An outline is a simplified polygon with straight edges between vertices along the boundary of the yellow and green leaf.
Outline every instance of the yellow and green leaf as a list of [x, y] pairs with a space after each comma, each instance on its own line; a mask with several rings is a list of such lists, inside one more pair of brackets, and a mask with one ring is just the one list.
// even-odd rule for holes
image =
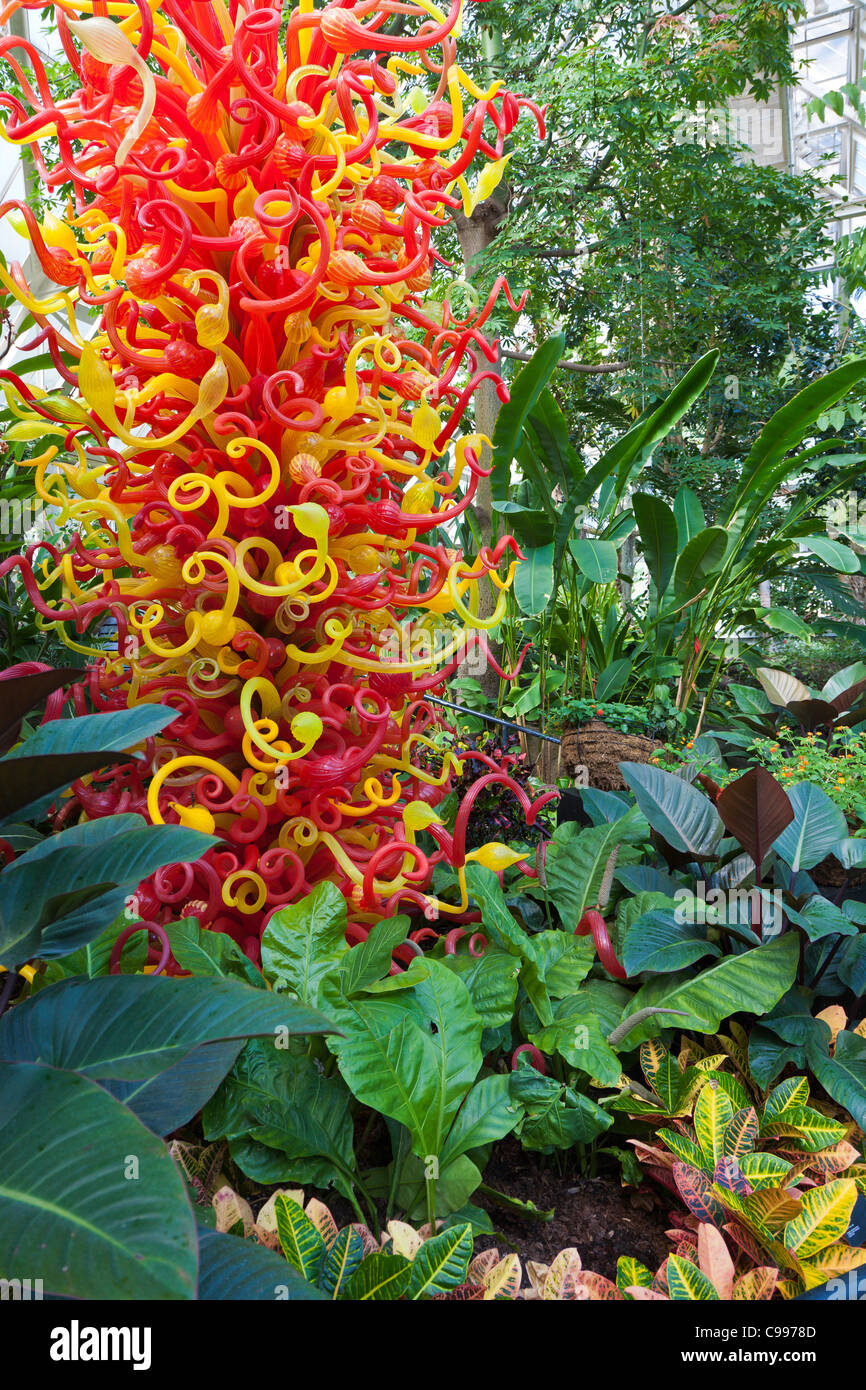
[[786, 1225], [783, 1235], [784, 1247], [796, 1253], [801, 1260], [808, 1258], [841, 1239], [848, 1228], [857, 1194], [856, 1184], [851, 1179], [839, 1179], [809, 1190], [801, 1197], [801, 1214]]
[[719, 1295], [709, 1278], [695, 1265], [683, 1258], [673, 1255], [667, 1260], [667, 1283], [671, 1299], [677, 1301], [719, 1301]]
[[694, 1108], [694, 1122], [700, 1148], [703, 1154], [706, 1165], [713, 1168], [724, 1152], [723, 1139], [726, 1127], [733, 1118], [734, 1110], [730, 1099], [717, 1083], [712, 1081], [704, 1085], [699, 1094]]

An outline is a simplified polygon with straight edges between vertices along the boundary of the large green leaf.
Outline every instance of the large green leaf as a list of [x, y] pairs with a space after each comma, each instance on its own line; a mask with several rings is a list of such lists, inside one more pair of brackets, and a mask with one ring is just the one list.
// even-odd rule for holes
[[194, 918], [184, 918], [165, 927], [173, 957], [182, 968], [198, 976], [211, 975], [226, 978], [240, 979], [258, 988], [265, 988], [265, 981], [261, 973], [231, 937], [225, 932], [202, 929]]
[[802, 538], [801, 544], [836, 571], [845, 574], [860, 573], [859, 557], [850, 547], [823, 536], [809, 536]]
[[707, 940], [706, 928], [696, 923], [678, 920], [673, 910], [654, 910], [640, 916], [630, 924], [624, 939], [622, 949], [623, 963], [629, 977], [647, 971], [661, 973], [677, 971], [708, 955], [719, 956], [720, 948]]
[[778, 484], [795, 465], [785, 456], [801, 443], [823, 413], [844, 396], [866, 376], [866, 358], [857, 358], [813, 382], [797, 394], [771, 417], [756, 440], [743, 466], [740, 476], [719, 520], [724, 524], [731, 520], [743, 506], [747, 506], [750, 514], [757, 514], [775, 491]]
[[528, 616], [537, 616], [545, 610], [553, 593], [554, 583], [554, 546], [550, 544], [527, 551], [525, 560], [517, 566], [514, 579], [514, 594], [521, 611]]
[[120, 975], [95, 979], [71, 978], [50, 986], [15, 1007], [0, 1020], [0, 1055], [12, 1061], [38, 1060], [49, 1065], [74, 1070], [110, 1086], [116, 1082], [142, 1083], [158, 1076], [197, 1047], [217, 1042], [241, 1041], [253, 1036], [270, 1037], [276, 1045], [294, 1033], [326, 1033], [333, 1026], [320, 1014], [302, 1005], [234, 980], [211, 978], [172, 979], [161, 976]]
[[542, 1022], [549, 1023], [552, 1017], [549, 996], [543, 981], [543, 964], [533, 938], [516, 920], [508, 908], [499, 882], [493, 871], [473, 862], [466, 867], [466, 878], [469, 895], [481, 909], [484, 929], [496, 945], [520, 960], [520, 981]]
[[787, 788], [788, 797], [794, 810], [794, 819], [774, 841], [773, 848], [793, 870], [809, 870], [834, 851], [847, 836], [847, 825], [842, 811], [820, 787], [811, 782], [802, 782]]
[[650, 764], [623, 762], [620, 766], [624, 778], [651, 827], [658, 832], [674, 850], [692, 855], [696, 859], [705, 858], [715, 851], [723, 834], [723, 824], [712, 802], [697, 788], [683, 779]]
[[[707, 1033], [716, 1032], [726, 1018], [741, 1012], [762, 1015], [768, 1012], [794, 982], [799, 959], [799, 948], [795, 933], [789, 932], [762, 945], [725, 958], [696, 976], [658, 976], [640, 988], [622, 1017], [627, 1018], [646, 1007], [682, 1010], [684, 1016], [675, 1019], [676, 1028]], [[671, 1025], [670, 1016], [659, 1014], [638, 1024], [628, 1036], [630, 1046], [655, 1036]]]
[[703, 392], [711, 379], [719, 358], [719, 351], [714, 349], [704, 355], [696, 361], [666, 399], [647, 417], [639, 421], [605, 453], [587, 476], [587, 483], [593, 483], [586, 497], [578, 497], [577, 501], [586, 501], [599, 483], [594, 481], [592, 475], [597, 473], [599, 482], [616, 469], [620, 481], [624, 483], [633, 464], [651, 451], [654, 446], [670, 432]]
[[0, 963], [13, 968], [37, 955], [44, 959], [65, 955], [96, 938], [123, 909], [127, 899], [142, 880], [164, 865], [198, 859], [217, 842], [210, 836], [179, 826], [148, 826], [138, 814], [123, 814], [84, 823], [42, 841], [8, 866], [0, 877]]
[[358, 993], [370, 984], [386, 975], [391, 966], [393, 950], [406, 939], [410, 928], [410, 919], [404, 915], [388, 919], [383, 919], [374, 925], [365, 941], [358, 944], [344, 955], [342, 963], [342, 979], [344, 993], [348, 996]]
[[579, 992], [557, 1002], [555, 1007], [553, 1024], [529, 1035], [529, 1041], [547, 1055], [558, 1053], [572, 1067], [585, 1073], [603, 1086], [614, 1086], [618, 1084], [622, 1069], [619, 1059], [607, 1041], [588, 992]]
[[195, 1296], [197, 1269], [196, 1225], [181, 1176], [163, 1143], [103, 1087], [82, 1076], [35, 1063], [0, 1062], [0, 1267], [5, 1278], [42, 1278], [47, 1293], [80, 1299], [115, 1300], [189, 1299]]
[[866, 1129], [866, 1039], [855, 1033], [843, 1030], [837, 1035], [833, 1058], [813, 1042], [808, 1049], [809, 1063], [815, 1075], [828, 1094], [848, 1111], [862, 1129]]
[[618, 570], [618, 562], [616, 546], [610, 541], [591, 538], [579, 538], [569, 542], [569, 548], [581, 572], [591, 581], [598, 584], [607, 584], [616, 581]]
[[635, 493], [632, 498], [632, 505], [637, 523], [645, 560], [659, 600], [666, 590], [676, 563], [678, 546], [677, 527], [673, 512], [661, 498], [649, 493]]
[[548, 892], [566, 926], [573, 932], [586, 909], [595, 906], [606, 867], [615, 849], [647, 829], [642, 813], [636, 808], [632, 808], [615, 820], [587, 828], [580, 827], [576, 822], [568, 822], [558, 827], [547, 847], [544, 866]]
[[54, 720], [39, 727], [0, 761], [0, 820], [14, 814], [23, 819], [34, 819], [49, 805], [54, 795], [85, 774], [124, 759], [117, 755], [159, 732], [178, 717], [176, 709], [160, 705], [143, 705], [132, 709]]
[[341, 1073], [357, 1099], [405, 1125], [412, 1137], [412, 1151], [421, 1158], [440, 1153], [452, 1121], [480, 1070], [482, 1024], [460, 979], [438, 961], [416, 959], [397, 983], [404, 987], [398, 991], [345, 999], [333, 975], [322, 982], [321, 1001], [345, 1036], [328, 1038], [329, 1049], [336, 1055]]
[[706, 528], [706, 522], [700, 501], [696, 494], [686, 485], [681, 485], [674, 498], [673, 511], [677, 524], [678, 544], [680, 551], [684, 550], [693, 537]]
[[[247, 1175], [261, 1182], [290, 1182], [301, 1185], [310, 1183], [323, 1188], [334, 1182], [345, 1192], [346, 1178], [354, 1167], [353, 1132], [349, 1092], [339, 1076], [325, 1077], [312, 1058], [274, 1047], [273, 1043], [256, 1040], [247, 1044], [224, 1083], [203, 1110], [204, 1135], [210, 1140], [225, 1138], [231, 1141], [250, 1139], [254, 1144], [236, 1151], [236, 1158]], [[256, 1162], [258, 1145], [272, 1152], [259, 1158], [264, 1167], [258, 1172]]]
[[565, 336], [560, 333], [546, 340], [535, 352], [532, 358], [516, 375], [509, 389], [509, 400], [499, 411], [493, 438], [493, 462], [492, 485], [494, 497], [507, 498], [511, 464], [516, 454], [525, 422], [555, 370], [564, 350]]
[[298, 902], [277, 910], [271, 917], [262, 937], [262, 959], [264, 976], [276, 990], [290, 990], [311, 1006], [317, 1005], [320, 985], [325, 975], [346, 953], [346, 905], [344, 897], [335, 884], [323, 881]]
[[513, 1130], [520, 1117], [520, 1110], [514, 1105], [510, 1092], [508, 1075], [491, 1075], [477, 1082], [460, 1108], [448, 1134], [441, 1157], [443, 1165], [461, 1155], [505, 1136]]
[[474, 1009], [486, 1027], [497, 1028], [511, 1020], [517, 995], [520, 964], [512, 954], [493, 946], [477, 957], [462, 953], [446, 956], [442, 963], [460, 977], [467, 989]]
[[676, 562], [673, 589], [675, 602], [680, 603], [698, 593], [705, 585], [707, 578], [719, 565], [724, 557], [727, 544], [727, 534], [724, 528], [714, 526], [701, 531], [694, 535], [683, 548]]
[[199, 1227], [198, 1233], [199, 1253], [198, 1301], [244, 1301], [325, 1300], [328, 1296], [300, 1277], [281, 1255], [248, 1239]]

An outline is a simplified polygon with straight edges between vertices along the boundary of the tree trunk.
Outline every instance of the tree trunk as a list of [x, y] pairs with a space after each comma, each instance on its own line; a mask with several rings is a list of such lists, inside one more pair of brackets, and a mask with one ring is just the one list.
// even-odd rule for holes
[[[476, 259], [493, 241], [506, 212], [506, 205], [495, 196], [479, 204], [468, 219], [461, 211], [455, 212], [455, 224], [462, 251], [467, 282], [472, 283], [476, 270]], [[475, 429], [492, 440], [500, 408], [500, 402], [493, 381], [484, 380], [474, 395]], [[492, 508], [492, 484], [490, 478], [481, 478], [472, 505], [484, 546], [492, 545], [494, 538], [494, 516]], [[472, 675], [479, 679], [485, 695], [494, 700], [498, 698], [499, 678], [492, 669], [486, 668], [479, 674], [476, 660], [460, 667], [459, 676]], [[487, 617], [494, 611], [498, 592], [485, 577], [479, 584], [479, 616]], [[484, 468], [491, 467], [491, 450], [485, 443], [481, 450], [479, 461]]]

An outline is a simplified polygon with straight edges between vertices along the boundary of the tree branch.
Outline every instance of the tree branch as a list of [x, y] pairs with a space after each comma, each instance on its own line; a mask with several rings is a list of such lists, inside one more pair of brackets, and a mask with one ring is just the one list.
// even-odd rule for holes
[[[628, 369], [629, 364], [625, 362], [608, 362], [597, 364], [582, 363], [562, 358], [557, 364], [558, 367], [574, 372], [588, 374], [600, 374], [623, 371]], [[500, 349], [501, 356], [515, 361], [526, 362], [531, 360], [533, 354]]]

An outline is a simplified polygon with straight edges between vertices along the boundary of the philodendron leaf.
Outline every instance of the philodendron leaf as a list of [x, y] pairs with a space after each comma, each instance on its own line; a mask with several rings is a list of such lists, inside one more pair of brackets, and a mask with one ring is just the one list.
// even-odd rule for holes
[[795, 871], [811, 869], [829, 855], [847, 836], [847, 826], [843, 812], [820, 787], [813, 783], [805, 781], [788, 788], [788, 795], [794, 810], [794, 819], [775, 841], [773, 847], [782, 859]]
[[627, 974], [632, 977], [645, 971], [660, 973], [677, 971], [709, 955], [718, 957], [721, 953], [719, 947], [707, 939], [706, 927], [699, 924], [679, 921], [674, 910], [654, 910], [640, 916], [629, 925], [623, 942], [622, 957]]
[[262, 960], [264, 977], [277, 991], [288, 990], [296, 994], [306, 1004], [317, 1006], [320, 983], [326, 974], [346, 953], [346, 900], [335, 884], [326, 881], [316, 885], [313, 890], [298, 902], [279, 909], [272, 915], [262, 937]]
[[0, 677], [0, 752], [4, 753], [17, 736], [24, 716], [55, 690], [82, 679], [84, 672], [75, 668], [61, 668], [22, 676]]
[[[624, 1018], [642, 1008], [655, 1006], [682, 1010], [685, 1016], [676, 1020], [677, 1028], [707, 1033], [717, 1032], [725, 1018], [740, 1012], [762, 1015], [768, 1012], [794, 982], [799, 959], [799, 950], [796, 933], [790, 932], [763, 945], [723, 959], [694, 977], [682, 974], [656, 977], [638, 991], [625, 1013]], [[658, 1019], [649, 1018], [629, 1037], [630, 1045], [658, 1035], [671, 1022], [662, 1014]]]
[[284, 1048], [275, 1047], [272, 1041], [254, 1040], [248, 1044], [220, 1088], [205, 1107], [202, 1118], [206, 1138], [251, 1142], [232, 1149], [233, 1156], [247, 1176], [264, 1183], [287, 1182], [328, 1187], [333, 1181], [345, 1192], [345, 1175], [354, 1167], [353, 1132], [349, 1091], [339, 1076], [325, 1077], [311, 1057], [295, 1055]]
[[623, 777], [635, 796], [636, 802], [650, 824], [674, 850], [689, 854], [697, 860], [714, 854], [723, 835], [723, 824], [712, 802], [697, 788], [672, 774], [650, 764], [624, 762], [620, 764]]
[[[79, 1299], [118, 1300], [190, 1299], [195, 1296], [197, 1273], [196, 1225], [181, 1175], [163, 1142], [99, 1084], [73, 1072], [31, 1062], [1, 1062], [0, 1067], [0, 1265], [4, 1278], [42, 1278], [47, 1293]], [[136, 1161], [135, 1180], [129, 1178], [131, 1155]]]
[[50, 804], [52, 797], [89, 771], [128, 759], [123, 753], [157, 733], [178, 718], [177, 710], [167, 706], [146, 704], [130, 709], [51, 721], [38, 727], [30, 736], [0, 760], [0, 820], [14, 814], [23, 819], [35, 819], [39, 811]]
[[779, 669], [760, 667], [756, 673], [759, 681], [770, 702], [777, 707], [785, 707], [791, 700], [800, 701], [811, 699], [812, 691], [800, 680]]
[[405, 988], [346, 1000], [333, 973], [322, 983], [322, 1004], [344, 1035], [329, 1039], [328, 1046], [336, 1056], [342, 1076], [357, 1099], [405, 1125], [412, 1137], [412, 1150], [417, 1156], [439, 1155], [454, 1118], [480, 1070], [482, 1059], [480, 1043], [483, 1026], [460, 979], [439, 962], [430, 958], [415, 960], [399, 981]]

